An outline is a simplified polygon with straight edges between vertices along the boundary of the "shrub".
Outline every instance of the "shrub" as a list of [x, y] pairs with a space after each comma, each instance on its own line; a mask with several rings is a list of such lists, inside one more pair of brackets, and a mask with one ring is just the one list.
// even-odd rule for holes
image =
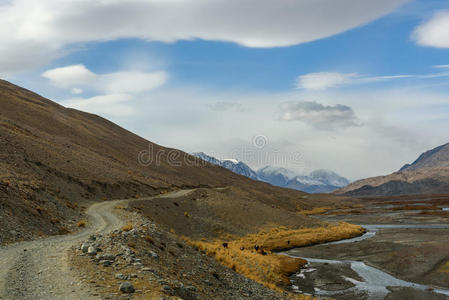
[[82, 228], [86, 226], [87, 222], [85, 220], [81, 220], [77, 223], [77, 227]]

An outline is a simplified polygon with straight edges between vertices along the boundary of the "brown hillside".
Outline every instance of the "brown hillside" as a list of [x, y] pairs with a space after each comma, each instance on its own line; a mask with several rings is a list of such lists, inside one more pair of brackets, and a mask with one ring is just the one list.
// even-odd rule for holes
[[[299, 216], [293, 222], [291, 216], [299, 209], [307, 209], [317, 206], [325, 206], [334, 201], [330, 196], [323, 197], [315, 196], [313, 202], [305, 197], [305, 193], [276, 187], [235, 174], [223, 168], [201, 162], [190, 156], [181, 151], [165, 148], [150, 142], [98, 116], [64, 107], [29, 91], [4, 81], [0, 81], [0, 168], [0, 243], [31, 238], [37, 235], [64, 233], [82, 218], [82, 207], [87, 205], [86, 201], [95, 201], [107, 199], [153, 195], [169, 190], [190, 187], [232, 187], [234, 201], [250, 201], [252, 207], [262, 206], [255, 217], [266, 219], [270, 224], [270, 216], [277, 216], [272, 220], [282, 224], [282, 211], [288, 212], [287, 225], [311, 223], [307, 217]], [[139, 154], [152, 147], [153, 157], [158, 154], [159, 160], [147, 165], [139, 164]], [[247, 220], [241, 213], [234, 221], [230, 211], [222, 221], [230, 222], [235, 221], [238, 228], [238, 219]], [[253, 227], [261, 222], [246, 221]], [[251, 219], [251, 212], [242, 210], [247, 217]], [[272, 215], [270, 209], [280, 210]], [[228, 212], [232, 208], [225, 205]]]

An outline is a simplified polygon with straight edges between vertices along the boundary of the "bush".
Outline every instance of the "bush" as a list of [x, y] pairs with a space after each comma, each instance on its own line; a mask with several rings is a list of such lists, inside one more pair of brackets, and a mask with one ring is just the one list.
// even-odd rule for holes
[[84, 228], [86, 226], [87, 222], [85, 220], [81, 220], [77, 223], [77, 227], [82, 228]]

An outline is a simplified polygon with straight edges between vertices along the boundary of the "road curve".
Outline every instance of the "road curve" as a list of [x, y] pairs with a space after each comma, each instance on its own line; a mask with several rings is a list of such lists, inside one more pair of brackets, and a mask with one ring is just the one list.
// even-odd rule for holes
[[[86, 212], [88, 216], [88, 226], [84, 229], [70, 235], [57, 236], [0, 247], [0, 299], [18, 299], [22, 300], [51, 299], [85, 300], [92, 299], [99, 299], [98, 295], [94, 297], [89, 291], [87, 286], [82, 284], [79, 278], [68, 262], [68, 251], [73, 245], [78, 245], [92, 234], [106, 234], [123, 226], [127, 222], [114, 215], [113, 210], [116, 205], [125, 205], [134, 199], [125, 199], [96, 203], [90, 206]], [[155, 197], [177, 198], [194, 190], [182, 190]]]

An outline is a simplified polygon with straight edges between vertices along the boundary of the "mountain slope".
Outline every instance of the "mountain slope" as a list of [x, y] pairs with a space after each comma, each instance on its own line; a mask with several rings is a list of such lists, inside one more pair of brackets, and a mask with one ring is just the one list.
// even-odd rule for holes
[[426, 194], [449, 193], [449, 144], [445, 144], [428, 151], [419, 156], [417, 160], [411, 164], [407, 164], [397, 172], [386, 176], [381, 176], [364, 179], [355, 182], [334, 192], [334, 193], [355, 196], [384, 196], [414, 194]]
[[424, 168], [434, 168], [449, 167], [449, 143], [444, 145], [440, 146], [426, 152], [419, 156], [419, 158], [411, 164], [407, 164], [400, 169], [401, 172], [408, 171], [413, 171]]
[[[98, 116], [64, 107], [29, 91], [4, 81], [0, 82], [0, 169], [0, 244], [50, 234], [64, 233], [75, 228], [75, 223], [84, 217], [83, 209], [93, 201], [147, 196], [189, 187], [230, 187], [229, 191], [222, 195], [198, 203], [206, 220], [212, 205], [219, 211], [231, 198], [233, 204], [225, 214], [221, 213], [209, 218], [210, 223], [203, 226], [226, 228], [228, 221], [237, 227], [243, 219], [249, 231], [259, 231], [261, 226], [312, 226], [318, 222], [296, 214], [298, 209], [309, 209], [315, 206], [327, 206], [333, 202], [328, 198], [317, 198], [312, 201], [301, 192], [276, 187], [238, 175], [226, 169], [203, 161], [178, 150], [166, 148], [150, 142]], [[270, 223], [274, 214], [278, 221]], [[244, 209], [250, 203], [251, 211]], [[181, 213], [180, 220], [186, 217]], [[254, 216], [264, 221], [256, 220]]]

